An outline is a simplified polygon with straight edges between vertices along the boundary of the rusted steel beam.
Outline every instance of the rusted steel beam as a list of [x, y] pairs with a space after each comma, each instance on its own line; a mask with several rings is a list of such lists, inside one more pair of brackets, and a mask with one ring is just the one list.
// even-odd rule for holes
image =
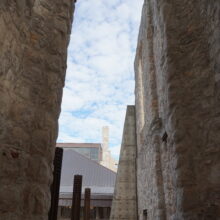
[[86, 188], [85, 190], [84, 197], [84, 220], [90, 220], [90, 206], [91, 192], [90, 188]]
[[74, 178], [73, 190], [72, 207], [71, 216], [71, 220], [80, 220], [80, 211], [81, 199], [82, 183], [82, 176], [80, 175], [75, 175]]
[[57, 220], [58, 207], [59, 199], [60, 180], [61, 176], [61, 172], [63, 155], [63, 149], [57, 147], [55, 151], [55, 155], [53, 165], [54, 163], [53, 181], [52, 185], [51, 186], [51, 207], [49, 213], [49, 220]]

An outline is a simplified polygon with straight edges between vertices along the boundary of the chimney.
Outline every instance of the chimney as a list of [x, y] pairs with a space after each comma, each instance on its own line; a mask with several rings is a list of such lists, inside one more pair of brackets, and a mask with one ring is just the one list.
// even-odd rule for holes
[[109, 127], [108, 126], [104, 126], [102, 129], [102, 145], [103, 151], [107, 151], [108, 150], [109, 140]]

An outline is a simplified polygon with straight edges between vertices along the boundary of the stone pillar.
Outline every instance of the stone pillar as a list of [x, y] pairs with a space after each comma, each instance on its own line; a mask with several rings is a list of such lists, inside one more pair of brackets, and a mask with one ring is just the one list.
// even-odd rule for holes
[[220, 122], [220, 21], [220, 1], [211, 1], [177, 0], [173, 1], [163, 0], [145, 0], [143, 9], [135, 63], [136, 81], [136, 107], [138, 152], [137, 157], [138, 210], [140, 219], [144, 219], [143, 212], [147, 213], [147, 220], [176, 219], [180, 220], [195, 219], [220, 219], [220, 187], [220, 181], [220, 138], [219, 134]]
[[58, 129], [58, 119], [60, 112], [60, 108], [66, 68], [67, 48], [69, 40], [74, 6], [73, 0], [1, 0], [0, 5], [0, 58], [1, 62], [0, 69], [0, 187], [0, 219], [9, 220], [47, 220], [50, 203], [50, 185], [52, 181], [53, 160]]
[[113, 198], [112, 206], [111, 211], [111, 215], [110, 220], [118, 220], [122, 219], [131, 220], [137, 220], [137, 212], [136, 181], [136, 136], [135, 113], [135, 106], [128, 106], [125, 121], [123, 134], [122, 141], [120, 156], [118, 170], [116, 178], [115, 190]]

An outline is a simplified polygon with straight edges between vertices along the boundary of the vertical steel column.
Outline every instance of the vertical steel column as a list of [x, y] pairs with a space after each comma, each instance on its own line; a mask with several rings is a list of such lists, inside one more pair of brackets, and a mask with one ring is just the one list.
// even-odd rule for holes
[[49, 220], [57, 220], [58, 207], [59, 197], [60, 182], [62, 163], [63, 153], [63, 149], [57, 147], [55, 151], [54, 164], [53, 181], [52, 185], [51, 186], [51, 207], [49, 213]]
[[84, 197], [84, 220], [90, 220], [90, 204], [91, 192], [90, 188], [86, 188], [85, 190]]
[[72, 205], [71, 220], [80, 220], [80, 215], [81, 199], [82, 182], [82, 176], [80, 175], [75, 175], [74, 178], [73, 195], [72, 201]]

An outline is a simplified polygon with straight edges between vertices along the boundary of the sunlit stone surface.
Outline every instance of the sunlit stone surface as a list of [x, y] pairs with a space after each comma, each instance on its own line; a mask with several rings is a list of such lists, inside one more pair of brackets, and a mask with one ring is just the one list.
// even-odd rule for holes
[[137, 191], [136, 184], [136, 147], [137, 149], [136, 140], [136, 136], [135, 113], [135, 106], [128, 106], [127, 109], [124, 127], [123, 135], [122, 139], [122, 143], [119, 162], [119, 166], [116, 179], [116, 185], [113, 200], [111, 214], [111, 220], [119, 220], [123, 219], [132, 220], [137, 220], [137, 199], [136, 194], [137, 196], [136, 189]]
[[[173, 1], [161, 0], [146, 0], [143, 8], [142, 19], [138, 41], [137, 54], [135, 62], [136, 82], [136, 116], [138, 149], [137, 158], [137, 172], [138, 206], [139, 219], [156, 220], [162, 219], [173, 220], [183, 220], [220, 219], [220, 137], [219, 133], [220, 123], [220, 1], [192, 0], [177, 0]], [[147, 209], [147, 217], [142, 214]]]

